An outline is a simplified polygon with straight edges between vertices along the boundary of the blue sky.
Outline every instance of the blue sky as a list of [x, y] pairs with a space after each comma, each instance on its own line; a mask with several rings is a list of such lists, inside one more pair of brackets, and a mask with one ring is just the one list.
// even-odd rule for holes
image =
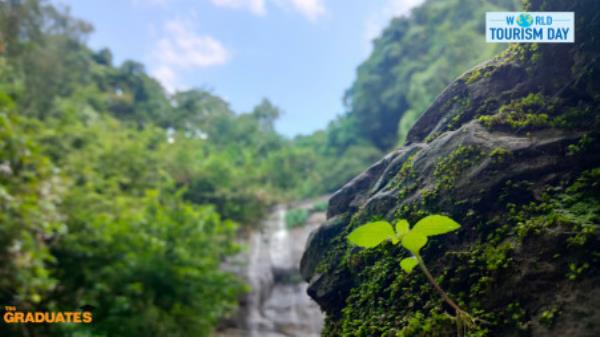
[[94, 24], [95, 30], [88, 41], [92, 48], [110, 47], [117, 63], [129, 58], [144, 63], [148, 72], [160, 80], [169, 91], [197, 87], [207, 89], [226, 99], [236, 112], [248, 112], [265, 96], [284, 111], [277, 125], [277, 130], [289, 136], [308, 133], [323, 128], [337, 115], [343, 113], [342, 96], [354, 79], [356, 67], [367, 58], [371, 48], [370, 40], [375, 37], [393, 16], [407, 15], [412, 8], [424, 0], [54, 0], [55, 3], [69, 6], [73, 15]]

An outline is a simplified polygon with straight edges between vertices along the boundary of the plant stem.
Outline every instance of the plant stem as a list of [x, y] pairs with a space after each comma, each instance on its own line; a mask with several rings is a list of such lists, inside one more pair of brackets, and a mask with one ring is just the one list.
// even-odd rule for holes
[[467, 313], [459, 307], [448, 295], [440, 286], [429, 271], [423, 260], [420, 255], [416, 255], [417, 260], [420, 267], [426, 276], [428, 280], [445, 301], [456, 311], [457, 316], [460, 315]]

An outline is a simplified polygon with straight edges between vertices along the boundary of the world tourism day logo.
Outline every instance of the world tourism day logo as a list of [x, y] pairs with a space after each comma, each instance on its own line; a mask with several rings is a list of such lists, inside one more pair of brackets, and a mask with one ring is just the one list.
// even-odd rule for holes
[[573, 12], [530, 12], [526, 13], [514, 12], [488, 12], [486, 15], [486, 41], [490, 43], [510, 43], [514, 42], [525, 43], [573, 43], [575, 40], [575, 17]]

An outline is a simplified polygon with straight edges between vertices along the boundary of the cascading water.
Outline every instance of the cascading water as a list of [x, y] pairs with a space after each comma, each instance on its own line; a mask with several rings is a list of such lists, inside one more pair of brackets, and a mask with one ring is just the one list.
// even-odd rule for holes
[[306, 293], [306, 283], [302, 281], [298, 270], [300, 261], [308, 235], [325, 217], [320, 213], [313, 214], [305, 226], [292, 229], [287, 228], [285, 222], [286, 206], [276, 206], [265, 221], [261, 230], [251, 233], [247, 243], [248, 248], [246, 253], [239, 257], [237, 272], [244, 276], [252, 289], [240, 304], [240, 308], [237, 317], [227, 322], [226, 326], [216, 333], [216, 337], [319, 337], [324, 318], [318, 306]]

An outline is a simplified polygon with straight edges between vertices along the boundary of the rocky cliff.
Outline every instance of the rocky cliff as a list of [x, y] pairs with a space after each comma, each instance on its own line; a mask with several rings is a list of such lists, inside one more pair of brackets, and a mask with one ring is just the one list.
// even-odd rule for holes
[[458, 234], [433, 238], [422, 253], [442, 287], [474, 315], [486, 321], [470, 332], [470, 336], [550, 336], [597, 337], [600, 333], [600, 2], [592, 0], [534, 0], [524, 6], [531, 11], [576, 11], [576, 44], [522, 44], [513, 46], [500, 56], [466, 73], [444, 90], [411, 130], [406, 145], [391, 153], [338, 191], [329, 201], [328, 218], [310, 237], [301, 264], [302, 275], [309, 284], [308, 292], [328, 315], [323, 336], [455, 336], [456, 332], [450, 310], [429, 285], [421, 273], [406, 274], [401, 271], [399, 261], [408, 254], [390, 243], [375, 249], [364, 250], [349, 245], [346, 238], [350, 231], [363, 223], [377, 219], [407, 219], [412, 223], [427, 214], [446, 214], [463, 224]]

